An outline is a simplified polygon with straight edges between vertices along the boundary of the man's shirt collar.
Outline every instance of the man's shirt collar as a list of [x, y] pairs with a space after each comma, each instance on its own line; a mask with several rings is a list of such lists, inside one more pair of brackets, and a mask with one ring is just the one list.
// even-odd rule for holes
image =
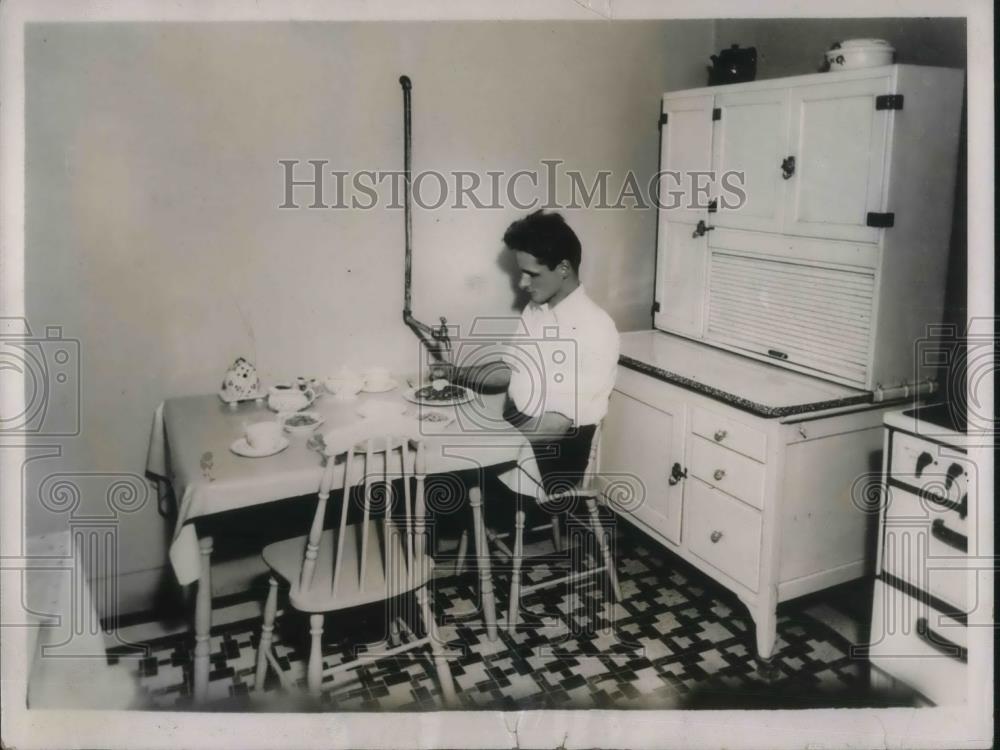
[[582, 284], [577, 284], [579, 285], [554, 307], [546, 303], [539, 305], [529, 302], [529, 307], [537, 311], [558, 313], [570, 311], [585, 301], [587, 297]]

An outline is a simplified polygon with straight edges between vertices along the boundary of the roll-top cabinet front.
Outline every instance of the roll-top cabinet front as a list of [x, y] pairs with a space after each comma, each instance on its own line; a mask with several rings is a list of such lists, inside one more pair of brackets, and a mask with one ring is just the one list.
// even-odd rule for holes
[[814, 376], [866, 390], [912, 383], [930, 376], [897, 341], [916, 341], [928, 324], [941, 322], [961, 109], [962, 72], [938, 68], [889, 66], [713, 87], [664, 95], [661, 119], [660, 211], [654, 320], [655, 327]]

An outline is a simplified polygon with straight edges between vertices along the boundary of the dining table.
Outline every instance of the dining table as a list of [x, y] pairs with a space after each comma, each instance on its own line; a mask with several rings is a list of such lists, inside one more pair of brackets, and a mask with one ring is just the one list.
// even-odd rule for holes
[[[180, 585], [198, 584], [194, 607], [193, 697], [196, 703], [204, 701], [208, 686], [212, 600], [211, 558], [214, 538], [198, 533], [199, 519], [318, 492], [323, 466], [323, 454], [314, 435], [334, 435], [353, 430], [363, 435], [370, 413], [399, 413], [396, 422], [423, 442], [428, 476], [466, 471], [468, 492], [473, 519], [473, 530], [482, 615], [489, 640], [497, 639], [497, 619], [489, 551], [487, 547], [481, 480], [485, 472], [509, 469], [531, 448], [522, 433], [502, 419], [505, 394], [469, 393], [466, 403], [434, 406], [415, 404], [405, 398], [414, 391], [399, 387], [383, 393], [361, 393], [353, 400], [343, 400], [329, 394], [319, 395], [307, 410], [323, 419], [313, 433], [285, 435], [288, 446], [270, 456], [246, 457], [234, 452], [250, 423], [280, 419], [263, 398], [227, 404], [216, 393], [168, 398], [155, 409], [146, 470], [161, 483], [161, 495], [175, 498], [176, 519], [168, 556]], [[370, 420], [375, 431], [379, 420]]]

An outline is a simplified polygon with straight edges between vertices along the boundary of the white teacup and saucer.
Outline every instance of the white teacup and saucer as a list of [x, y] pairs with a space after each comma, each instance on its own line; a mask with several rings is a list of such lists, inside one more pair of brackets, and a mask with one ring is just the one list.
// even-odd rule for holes
[[246, 425], [244, 435], [231, 444], [230, 449], [233, 453], [245, 457], [264, 457], [276, 454], [287, 448], [290, 442], [282, 433], [283, 428], [281, 423], [274, 421], [264, 421]]

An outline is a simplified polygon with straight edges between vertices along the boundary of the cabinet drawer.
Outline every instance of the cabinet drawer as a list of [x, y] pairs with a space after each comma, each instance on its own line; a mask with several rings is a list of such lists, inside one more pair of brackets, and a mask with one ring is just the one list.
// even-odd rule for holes
[[966, 540], [967, 524], [956, 511], [946, 509], [898, 487], [888, 487], [882, 546], [882, 569], [897, 578], [928, 593], [952, 606], [955, 611], [967, 612], [970, 580], [976, 573], [967, 569], [968, 558], [961, 544]]
[[966, 702], [967, 628], [960, 623], [938, 612], [929, 606], [881, 580], [875, 583], [870, 657], [873, 664], [895, 678], [917, 690], [937, 705], [951, 705]]
[[751, 507], [708, 486], [696, 479], [689, 479], [686, 484], [683, 538], [692, 553], [754, 591], [758, 589], [761, 531], [761, 515]]
[[766, 461], [766, 435], [733, 420], [695, 407], [692, 418], [692, 432], [716, 443], [762, 463]]
[[890, 477], [915, 489], [928, 492], [959, 506], [967, 496], [969, 480], [966, 457], [955, 450], [910, 434], [894, 430], [891, 439], [891, 461], [889, 469]]
[[690, 449], [689, 472], [709, 485], [740, 499], [759, 509], [763, 509], [764, 465], [734, 451], [726, 449], [699, 436], [693, 436]]

